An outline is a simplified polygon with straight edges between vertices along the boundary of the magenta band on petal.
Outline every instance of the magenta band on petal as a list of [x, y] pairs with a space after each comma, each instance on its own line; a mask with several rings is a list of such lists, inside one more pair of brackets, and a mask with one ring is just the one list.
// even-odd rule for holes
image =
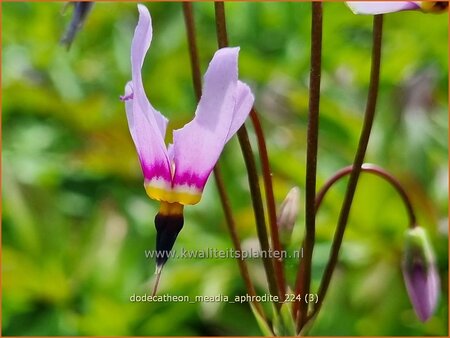
[[177, 175], [173, 180], [173, 186], [180, 185], [178, 186], [185, 185], [192, 186], [202, 191], [204, 187], [209, 176], [208, 174], [205, 178], [205, 176], [201, 176], [197, 174], [190, 172], [185, 172], [181, 175]]
[[167, 170], [167, 164], [164, 162], [157, 162], [149, 164], [139, 155], [139, 156], [142, 160], [141, 159], [141, 164], [143, 173], [146, 180], [150, 180], [156, 178], [161, 178], [168, 182], [172, 181], [171, 173]]

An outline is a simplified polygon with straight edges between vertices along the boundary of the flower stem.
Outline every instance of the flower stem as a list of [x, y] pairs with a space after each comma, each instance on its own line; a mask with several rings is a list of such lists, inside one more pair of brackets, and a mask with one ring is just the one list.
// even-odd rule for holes
[[186, 28], [189, 50], [191, 66], [192, 74], [193, 85], [197, 101], [199, 101], [201, 97], [202, 85], [201, 75], [196, 37], [194, 18], [192, 3], [188, 2], [183, 2], [182, 5]]
[[372, 127], [375, 114], [378, 91], [380, 70], [382, 37], [383, 15], [375, 15], [373, 19], [373, 42], [371, 68], [369, 89], [363, 125], [356, 154], [354, 160], [346, 192], [340, 213], [331, 249], [329, 260], [325, 269], [319, 289], [318, 294], [318, 301], [314, 308], [314, 313], [318, 312], [322, 304], [330, 283], [332, 275], [337, 263], [340, 248], [348, 220], [351, 207], [362, 165], [365, 155]]
[[[261, 248], [263, 253], [269, 253], [270, 249], [265, 221], [264, 210], [258, 178], [256, 170], [256, 166], [246, 128], [242, 126], [237, 133], [239, 142], [241, 147], [248, 173], [248, 178], [252, 202], [256, 223], [257, 233]], [[267, 254], [263, 254], [262, 258], [270, 293], [274, 296], [280, 296], [278, 289], [277, 282], [275, 278], [274, 268], [272, 264], [272, 261]], [[281, 306], [278, 302], [276, 305]]]
[[[315, 211], [316, 179], [318, 140], [319, 112], [320, 98], [321, 70], [322, 34], [322, 21], [323, 11], [321, 2], [312, 2], [312, 9], [311, 40], [311, 64], [310, 75], [309, 98], [309, 113], [307, 135], [306, 179], [305, 196], [305, 225], [304, 256], [300, 263], [297, 273], [295, 292], [303, 297], [309, 293], [310, 288], [312, 255], [315, 242]], [[297, 318], [297, 324], [298, 332], [302, 328], [307, 316], [308, 304], [304, 301], [294, 303], [294, 308], [293, 312], [294, 316], [299, 312]]]
[[[219, 166], [214, 167], [214, 176], [215, 180], [219, 193], [222, 206], [224, 210], [227, 225], [233, 244], [234, 248], [236, 252], [242, 253], [242, 250], [239, 238], [236, 229], [236, 224], [234, 218], [232, 214], [231, 208], [228, 196], [226, 192]], [[243, 279], [247, 289], [248, 294], [251, 296], [256, 296], [255, 288], [250, 277], [247, 265], [244, 259], [237, 259], [241, 276]], [[255, 307], [259, 314], [265, 319], [265, 316], [260, 302], [251, 301]]]
[[[262, 127], [256, 110], [252, 108], [250, 116], [255, 132], [258, 144], [259, 155], [261, 163], [267, 207], [269, 219], [270, 233], [271, 231], [272, 246], [275, 252], [281, 253], [282, 249], [279, 237], [277, 222], [276, 208], [273, 190], [271, 171], [265, 139]], [[274, 259], [274, 266], [280, 294], [283, 295], [286, 293], [285, 287], [286, 285], [283, 266], [281, 258], [279, 259]]]
[[[183, 10], [186, 26], [190, 57], [193, 83], [197, 101], [200, 100], [201, 94], [201, 73], [199, 63], [195, 33], [195, 27], [192, 7], [192, 3], [188, 2], [183, 2]], [[220, 199], [224, 211], [227, 227], [229, 232], [236, 252], [242, 252], [239, 238], [236, 230], [236, 226], [229, 200], [222, 177], [219, 164], [216, 164], [214, 171], [214, 176]], [[256, 296], [255, 288], [250, 278], [246, 262], [242, 259], [237, 259], [240, 273], [246, 286], [247, 291], [250, 296]], [[265, 316], [261, 304], [257, 302], [252, 302], [259, 314], [265, 319]]]
[[[411, 202], [406, 191], [399, 181], [391, 174], [382, 168], [378, 166], [371, 164], [366, 164], [361, 165], [361, 170], [362, 172], [374, 174], [382, 178], [392, 185], [396, 190], [400, 196], [407, 210], [409, 221], [409, 227], [413, 229], [416, 225], [416, 216]], [[350, 165], [341, 169], [332, 176], [325, 184], [318, 193], [316, 197], [315, 208], [317, 213], [318, 209], [319, 209], [324, 197], [330, 188], [337, 182], [342, 178], [348, 175], [352, 172], [353, 166]]]
[[[237, 132], [238, 138], [248, 173], [248, 177], [252, 202], [256, 223], [257, 233], [262, 252], [269, 253], [270, 249], [265, 219], [264, 210], [256, 165], [245, 124]], [[228, 47], [228, 41], [225, 14], [224, 3], [220, 1], [215, 3], [216, 30], [217, 34], [217, 39], [219, 48]], [[275, 276], [274, 269], [273, 260], [265, 254], [262, 258], [270, 293], [274, 296], [281, 296], [280, 290]], [[278, 309], [281, 305], [276, 303]]]
[[222, 1], [216, 1], [218, 2], [214, 2], [215, 8], [216, 27], [217, 39], [219, 48], [223, 48], [228, 46], [228, 37], [226, 25], [225, 13], [224, 2]]

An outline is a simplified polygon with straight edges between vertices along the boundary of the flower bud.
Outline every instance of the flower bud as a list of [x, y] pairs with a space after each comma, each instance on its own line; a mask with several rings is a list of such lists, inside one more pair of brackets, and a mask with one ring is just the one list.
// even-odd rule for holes
[[404, 279], [408, 294], [415, 311], [420, 320], [424, 322], [428, 320], [435, 310], [439, 295], [440, 281], [435, 262], [435, 259], [431, 245], [425, 231], [422, 227], [417, 226], [408, 230], [406, 234], [404, 257], [402, 267]]
[[286, 197], [281, 205], [278, 215], [277, 222], [280, 236], [280, 240], [283, 246], [287, 246], [289, 243], [295, 222], [297, 218], [299, 209], [300, 190], [298, 187], [294, 187], [287, 193]]

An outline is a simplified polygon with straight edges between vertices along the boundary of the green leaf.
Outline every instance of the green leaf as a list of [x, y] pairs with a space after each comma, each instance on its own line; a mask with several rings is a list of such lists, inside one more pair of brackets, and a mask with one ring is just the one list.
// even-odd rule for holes
[[265, 335], [263, 336], [272, 337], [274, 334], [269, 325], [266, 321], [257, 310], [255, 306], [251, 302], [249, 303], [254, 316], [262, 333]]
[[287, 302], [282, 304], [279, 313], [274, 305], [274, 312], [273, 323], [275, 334], [278, 336], [296, 336], [296, 327], [295, 322], [292, 315], [292, 302]]

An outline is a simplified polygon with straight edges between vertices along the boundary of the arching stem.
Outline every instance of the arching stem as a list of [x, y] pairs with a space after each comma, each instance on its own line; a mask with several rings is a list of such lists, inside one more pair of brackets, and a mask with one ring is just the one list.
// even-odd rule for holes
[[[416, 216], [412, 206], [411, 200], [409, 198], [406, 191], [398, 180], [391, 174], [382, 168], [373, 164], [364, 163], [361, 167], [361, 171], [366, 173], [370, 173], [376, 175], [380, 177], [392, 185], [396, 190], [400, 196], [407, 210], [409, 221], [409, 226], [412, 228], [416, 226]], [[346, 176], [347, 176], [352, 172], [353, 166], [348, 166], [341, 169], [327, 181], [317, 194], [316, 199], [315, 205], [316, 213], [320, 207], [324, 197], [331, 187], [341, 179]]]
[[373, 18], [373, 42], [370, 79], [368, 95], [363, 125], [356, 154], [354, 160], [343, 203], [341, 209], [332, 245], [328, 262], [326, 266], [318, 292], [318, 302], [315, 307], [315, 314], [319, 311], [327, 291], [330, 284], [331, 278], [337, 263], [339, 252], [348, 220], [353, 199], [360, 174], [370, 136], [375, 114], [378, 91], [380, 71], [383, 19], [383, 15], [375, 15]]

